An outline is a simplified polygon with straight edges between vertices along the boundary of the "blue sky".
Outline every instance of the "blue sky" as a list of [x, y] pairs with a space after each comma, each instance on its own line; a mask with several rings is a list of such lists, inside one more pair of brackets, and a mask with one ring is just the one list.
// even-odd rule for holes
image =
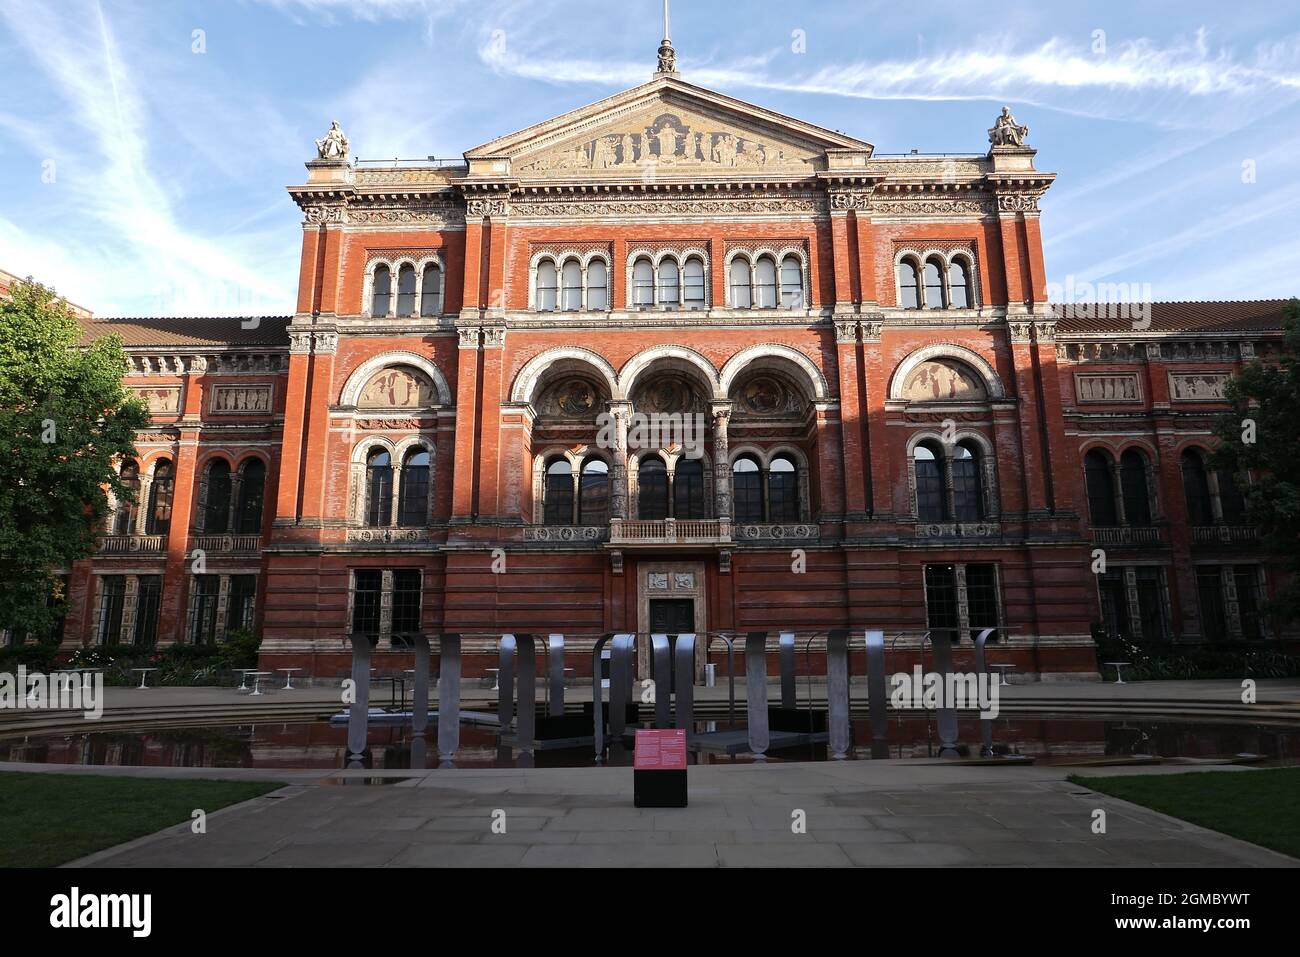
[[[361, 158], [448, 156], [649, 79], [661, 30], [659, 0], [102, 0], [0, 0], [0, 269], [36, 276], [101, 315], [289, 313], [295, 301], [301, 218], [283, 187], [303, 180], [313, 141], [337, 117]], [[1053, 283], [1112, 283], [1148, 289], [1154, 299], [1248, 299], [1300, 294], [1300, 13], [1264, 3], [905, 3], [676, 0], [672, 30], [685, 79], [871, 141], [879, 152], [983, 152], [988, 128], [1004, 101], [1029, 128], [1039, 167], [1060, 174], [1042, 207], [1047, 266]]]

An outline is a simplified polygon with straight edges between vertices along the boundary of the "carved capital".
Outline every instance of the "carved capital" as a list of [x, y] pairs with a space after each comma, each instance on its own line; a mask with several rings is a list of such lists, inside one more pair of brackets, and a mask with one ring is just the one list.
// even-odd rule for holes
[[831, 210], [849, 211], [866, 210], [870, 208], [871, 190], [833, 187], [828, 192]]
[[1028, 343], [1032, 341], [1033, 323], [1029, 321], [1008, 321], [1007, 325], [1010, 333], [1010, 338], [1012, 342]]
[[289, 334], [291, 354], [307, 354], [311, 352], [312, 334], [308, 331], [291, 331]]
[[314, 334], [315, 352], [321, 354], [333, 354], [337, 352], [338, 340], [338, 333], [330, 331], [328, 332], [318, 332]]
[[1034, 334], [1037, 342], [1054, 342], [1056, 334], [1056, 322], [1053, 320], [1040, 320], [1033, 323]]
[[507, 216], [510, 212], [510, 203], [508, 199], [503, 197], [485, 198], [476, 197], [467, 199], [466, 216], [478, 218]]
[[483, 327], [483, 349], [496, 349], [503, 348], [506, 335], [506, 328], [503, 326]]
[[341, 225], [347, 223], [348, 219], [346, 206], [339, 204], [315, 204], [304, 207], [304, 225], [321, 225], [328, 224]]
[[1035, 212], [1039, 210], [1038, 201], [1041, 193], [1035, 192], [1018, 192], [1014, 193], [998, 193], [997, 198], [997, 204], [999, 212]]
[[854, 320], [848, 321], [837, 321], [834, 323], [835, 335], [837, 343], [855, 343], [857, 339], [858, 322]]
[[461, 327], [457, 329], [459, 340], [459, 347], [462, 349], [478, 349], [480, 338], [480, 329], [477, 327]]
[[879, 321], [865, 321], [861, 323], [861, 331], [863, 342], [880, 342], [883, 329], [883, 322]]

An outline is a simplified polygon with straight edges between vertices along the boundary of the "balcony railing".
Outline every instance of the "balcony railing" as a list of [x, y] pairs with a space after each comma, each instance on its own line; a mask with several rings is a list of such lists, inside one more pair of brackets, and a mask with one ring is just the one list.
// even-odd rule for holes
[[1093, 543], [1101, 545], [1157, 545], [1163, 542], [1163, 534], [1159, 527], [1111, 526], [1104, 526], [1091, 528]]
[[192, 542], [192, 547], [209, 553], [222, 554], [256, 554], [261, 552], [261, 537], [257, 534], [205, 534], [196, 536]]
[[634, 520], [612, 519], [610, 525], [610, 544], [655, 544], [674, 545], [697, 544], [731, 544], [731, 524], [729, 520], [714, 519], [678, 520], [670, 518], [662, 520]]
[[1206, 545], [1249, 544], [1257, 543], [1260, 539], [1260, 533], [1258, 527], [1250, 525], [1214, 525], [1212, 526], [1195, 526], [1191, 527], [1193, 544]]
[[166, 535], [109, 535], [98, 538], [97, 549], [100, 554], [107, 555], [163, 555], [166, 550]]

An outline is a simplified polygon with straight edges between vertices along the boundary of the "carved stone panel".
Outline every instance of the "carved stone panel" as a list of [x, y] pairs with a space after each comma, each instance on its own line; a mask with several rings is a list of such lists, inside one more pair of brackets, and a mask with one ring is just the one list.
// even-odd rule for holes
[[209, 412], [216, 414], [251, 414], [266, 413], [271, 411], [272, 385], [254, 385], [252, 386], [217, 386], [211, 389]]
[[156, 386], [152, 387], [132, 387], [127, 390], [135, 397], [144, 403], [151, 414], [158, 414], [163, 415], [176, 414], [180, 411], [181, 391], [180, 386]]
[[546, 174], [578, 172], [604, 174], [637, 173], [651, 166], [660, 170], [720, 171], [777, 169], [811, 171], [817, 153], [809, 148], [775, 138], [771, 133], [743, 129], [726, 120], [676, 108], [666, 112], [661, 105], [603, 128], [594, 129], [540, 153], [517, 161], [516, 169], [521, 173]]
[[949, 359], [935, 359], [920, 363], [908, 376], [901, 389], [902, 398], [912, 401], [983, 401], [987, 396], [986, 390], [979, 376], [962, 363]]
[[1224, 398], [1223, 388], [1230, 376], [1227, 372], [1210, 372], [1176, 373], [1170, 372], [1169, 376], [1170, 396], [1172, 401], [1198, 401], [1221, 402]]
[[437, 404], [437, 392], [435, 386], [422, 372], [406, 367], [396, 367], [383, 370], [371, 379], [362, 390], [357, 406], [364, 409], [381, 408], [426, 408]]
[[1079, 403], [1091, 403], [1136, 402], [1142, 399], [1138, 375], [1133, 373], [1095, 374], [1075, 373], [1076, 398]]

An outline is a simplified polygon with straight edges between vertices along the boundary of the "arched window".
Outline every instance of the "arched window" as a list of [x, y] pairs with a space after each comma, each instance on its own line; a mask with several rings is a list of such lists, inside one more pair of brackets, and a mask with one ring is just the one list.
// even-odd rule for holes
[[1118, 524], [1114, 485], [1109, 456], [1099, 450], [1094, 449], [1085, 456], [1085, 476], [1091, 526], [1096, 527], [1110, 527]]
[[608, 523], [609, 489], [609, 471], [606, 463], [598, 459], [591, 459], [584, 463], [581, 474], [578, 524], [590, 526], [599, 526]]
[[745, 259], [738, 257], [731, 262], [730, 270], [731, 305], [735, 308], [750, 308], [752, 304], [751, 275], [751, 267]]
[[203, 517], [203, 531], [218, 534], [228, 532], [232, 489], [230, 465], [224, 459], [216, 459], [209, 464], [207, 472], [206, 500]]
[[702, 519], [706, 517], [704, 486], [704, 470], [702, 461], [698, 459], [682, 459], [677, 465], [674, 477], [674, 518], [679, 519]]
[[654, 267], [649, 259], [641, 258], [636, 261], [633, 268], [633, 305], [637, 307], [650, 307], [654, 305]]
[[760, 523], [764, 521], [763, 497], [761, 474], [758, 464], [750, 457], [740, 457], [733, 464], [733, 502], [734, 518], [737, 523]]
[[978, 450], [966, 444], [959, 444], [952, 449], [951, 463], [953, 494], [953, 505], [954, 519], [959, 522], [975, 522], [984, 519], [984, 508], [980, 470], [980, 462]]
[[424, 448], [414, 448], [408, 451], [403, 461], [399, 499], [399, 525], [407, 527], [422, 527], [428, 524], [428, 501], [430, 482], [430, 453]]
[[169, 533], [174, 487], [173, 467], [171, 461], [165, 459], [158, 462], [154, 469], [153, 481], [150, 490], [149, 512], [146, 524], [146, 535], [164, 535]]
[[537, 311], [542, 312], [555, 311], [557, 306], [558, 282], [558, 276], [555, 264], [552, 260], [543, 260], [537, 267], [535, 300]]
[[755, 307], [765, 309], [777, 308], [777, 275], [776, 264], [771, 258], [764, 256], [757, 261], [755, 273]]
[[561, 307], [563, 311], [580, 311], [582, 307], [582, 269], [579, 261], [571, 259], [565, 262], [562, 269], [562, 294]]
[[944, 284], [942, 262], [936, 258], [932, 258], [926, 261], [924, 269], [925, 291], [925, 304], [927, 309], [941, 309], [947, 306]]
[[441, 271], [439, 265], [431, 262], [424, 267], [421, 288], [421, 306], [420, 313], [422, 317], [432, 317], [441, 315], [442, 310], [441, 297]]
[[403, 317], [414, 315], [416, 303], [416, 274], [414, 266], [410, 264], [404, 264], [399, 268], [398, 280], [397, 315]]
[[677, 307], [680, 302], [681, 291], [680, 286], [680, 272], [676, 261], [670, 258], [665, 258], [659, 263], [658, 276], [658, 303], [670, 307]]
[[948, 274], [951, 306], [960, 309], [970, 308], [973, 302], [971, 291], [968, 267], [962, 259], [953, 259], [949, 267]]
[[393, 471], [391, 455], [386, 451], [379, 448], [370, 453], [367, 459], [366, 478], [366, 525], [370, 527], [386, 527], [391, 524]]
[[563, 458], [557, 458], [547, 465], [544, 495], [544, 523], [548, 525], [572, 525], [574, 521], [574, 496], [572, 468], [568, 460]]
[[1190, 525], [1204, 526], [1213, 524], [1213, 514], [1207, 476], [1203, 460], [1196, 450], [1188, 449], [1181, 455], [1181, 467], [1184, 490]]
[[381, 264], [375, 268], [372, 284], [372, 294], [371, 315], [377, 317], [387, 316], [389, 311], [391, 299], [391, 273], [389, 267]]
[[120, 481], [128, 490], [127, 494], [123, 494], [117, 501], [110, 528], [110, 533], [116, 535], [129, 535], [133, 533], [140, 486], [138, 463], [126, 460], [122, 465], [119, 473]]
[[782, 261], [780, 273], [780, 287], [781, 307], [787, 309], [799, 309], [804, 307], [802, 263], [797, 256], [787, 255]]
[[1225, 524], [1242, 524], [1246, 519], [1246, 503], [1244, 497], [1233, 473], [1229, 470], [1221, 469], [1216, 471], [1216, 476], [1222, 520]]
[[253, 534], [260, 533], [261, 529], [264, 503], [266, 466], [260, 459], [253, 458], [246, 461], [242, 469], [242, 477], [236, 517], [236, 532], [242, 534]]
[[595, 311], [608, 311], [608, 270], [604, 261], [599, 259], [592, 259], [587, 268], [587, 309]]
[[916, 266], [912, 260], [904, 259], [898, 265], [899, 307], [906, 309], [920, 309], [920, 302], [919, 281]]
[[700, 309], [706, 306], [706, 295], [705, 274], [703, 261], [697, 257], [692, 257], [686, 261], [684, 269], [684, 306], [689, 309]]
[[667, 472], [664, 461], [656, 456], [648, 456], [641, 460], [638, 467], [638, 518], [644, 520], [661, 520], [668, 517], [669, 509]]
[[768, 485], [768, 521], [775, 523], [797, 522], [800, 518], [798, 483], [798, 473], [794, 462], [784, 456], [778, 456], [772, 460], [769, 466]]
[[1120, 470], [1121, 490], [1126, 520], [1129, 525], [1143, 527], [1150, 526], [1152, 517], [1146, 475], [1146, 462], [1141, 453], [1134, 449], [1129, 449], [1121, 455]]
[[926, 443], [916, 445], [913, 454], [915, 474], [918, 519], [927, 522], [939, 522], [947, 520], [947, 507], [940, 454], [936, 454], [936, 450]]

